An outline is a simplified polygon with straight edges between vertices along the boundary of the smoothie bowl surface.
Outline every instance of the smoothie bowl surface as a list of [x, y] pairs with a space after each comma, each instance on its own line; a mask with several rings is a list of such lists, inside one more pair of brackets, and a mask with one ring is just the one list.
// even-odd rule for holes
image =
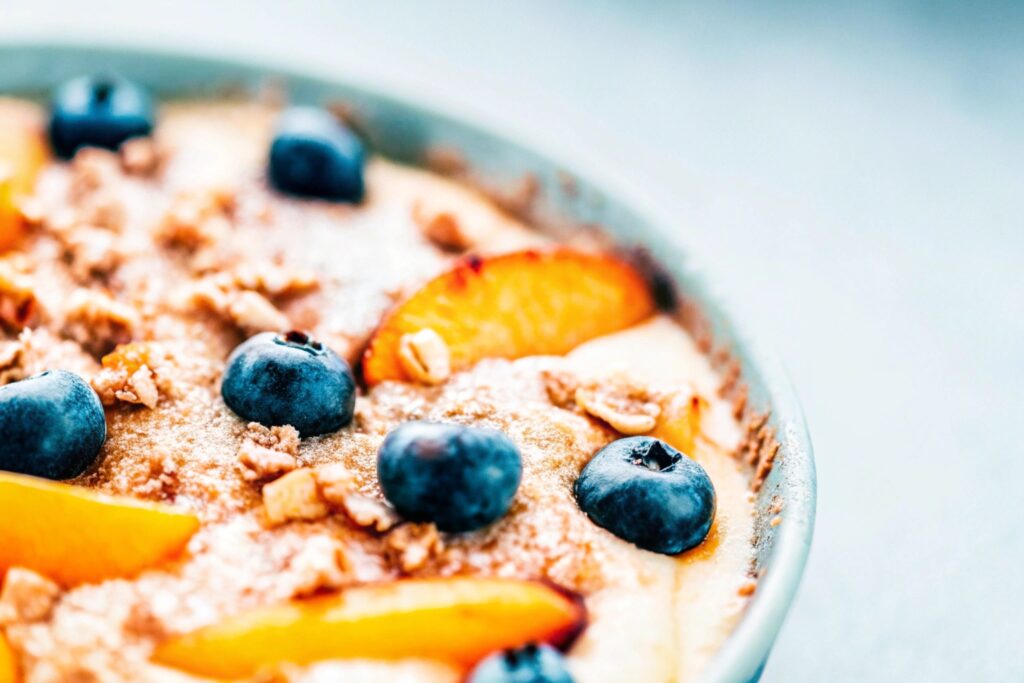
[[[5, 532], [3, 605], [6, 642], [25, 680], [176, 680], [215, 679], [504, 680], [517, 668], [580, 680], [749, 680], [757, 676], [798, 583], [813, 526], [813, 467], [803, 419], [777, 364], [756, 353], [682, 261], [672, 238], [575, 173], [491, 134], [369, 92], [260, 68], [185, 57], [22, 46], [1, 51], [4, 132], [0, 156], [8, 166], [0, 215], [3, 336], [0, 407], [15, 424], [66, 424], [100, 440], [34, 441], [31, 428], [3, 458], [0, 505], [30, 520]], [[97, 76], [48, 93], [83, 73]], [[73, 397], [92, 389], [96, 407]]]

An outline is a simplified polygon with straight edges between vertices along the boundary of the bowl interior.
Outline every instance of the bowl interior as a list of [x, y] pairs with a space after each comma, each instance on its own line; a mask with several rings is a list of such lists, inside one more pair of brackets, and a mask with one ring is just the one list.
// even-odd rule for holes
[[[65, 79], [86, 73], [113, 72], [143, 83], [161, 96], [208, 95], [259, 89], [271, 78], [282, 83], [291, 100], [308, 103], [344, 102], [357, 113], [361, 129], [376, 150], [401, 162], [422, 165], [432, 150], [455, 148], [477, 177], [498, 186], [532, 176], [539, 187], [537, 208], [543, 216], [600, 226], [622, 244], [645, 246], [678, 285], [684, 299], [698, 306], [716, 344], [727, 348], [742, 366], [742, 380], [749, 389], [749, 403], [756, 411], [770, 410], [769, 425], [775, 429], [780, 448], [774, 467], [757, 496], [755, 571], [761, 576], [755, 596], [739, 625], [706, 672], [705, 680], [739, 682], [757, 679], [795, 593], [811, 543], [815, 505], [815, 476], [810, 439], [796, 396], [777, 360], [759, 348], [728, 313], [728, 307], [709, 287], [668, 227], [647, 220], [613, 188], [587, 179], [605, 176], [591, 166], [578, 174], [570, 160], [556, 161], [497, 135], [444, 114], [359, 87], [266, 67], [195, 56], [82, 46], [28, 44], [0, 46], [0, 93], [43, 94]], [[783, 523], [773, 527], [770, 522], [781, 500]], [[573, 192], [565, 192], [566, 177], [572, 178]]]

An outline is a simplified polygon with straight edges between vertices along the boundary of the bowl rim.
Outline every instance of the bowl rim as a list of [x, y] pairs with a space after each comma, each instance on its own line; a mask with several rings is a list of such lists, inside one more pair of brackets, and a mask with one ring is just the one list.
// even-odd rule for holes
[[39, 64], [65, 64], [83, 56], [110, 63], [174, 66], [183, 69], [260, 74], [291, 80], [304, 80], [325, 90], [340, 89], [360, 93], [408, 114], [428, 120], [441, 120], [505, 146], [526, 149], [543, 161], [587, 180], [605, 194], [642, 217], [678, 254], [687, 256], [687, 279], [701, 285], [696, 297], [702, 310], [716, 310], [729, 325], [730, 347], [743, 350], [744, 372], [756, 371], [764, 388], [764, 397], [778, 430], [781, 456], [775, 466], [787, 472], [781, 487], [786, 498], [785, 521], [775, 533], [766, 573], [759, 579], [755, 595], [722, 648], [715, 654], [702, 678], [707, 681], [738, 683], [757, 679], [796, 594], [807, 560], [813, 535], [816, 506], [816, 475], [810, 434], [794, 388], [779, 358], [763, 346], [734, 315], [735, 306], [718, 291], [711, 293], [706, 279], [678, 233], [666, 228], [674, 222], [623, 176], [579, 149], [568, 149], [549, 140], [539, 142], [521, 130], [508, 135], [498, 131], [510, 129], [476, 113], [467, 119], [447, 107], [443, 99], [419, 93], [409, 99], [393, 91], [318, 70], [315, 64], [282, 64], [202, 51], [156, 48], [123, 42], [105, 43], [14, 38], [0, 46], [0, 95], [5, 91], [5, 72], [20, 61]]

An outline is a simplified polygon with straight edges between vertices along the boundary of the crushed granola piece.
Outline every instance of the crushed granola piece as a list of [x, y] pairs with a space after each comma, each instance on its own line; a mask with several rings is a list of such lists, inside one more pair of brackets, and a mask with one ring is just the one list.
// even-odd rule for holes
[[74, 660], [80, 653], [73, 651], [57, 654], [45, 660], [39, 661], [32, 667], [30, 683], [106, 683], [96, 671], [96, 666]]
[[574, 396], [575, 402], [589, 414], [607, 423], [622, 434], [631, 435], [644, 434], [654, 429], [662, 408], [656, 401], [654, 396], [644, 387], [620, 378], [615, 378], [588, 383], [576, 389]]
[[291, 327], [288, 319], [272, 302], [256, 291], [240, 289], [227, 274], [222, 273], [202, 278], [191, 287], [190, 301], [193, 306], [201, 306], [229, 320], [242, 329], [249, 332], [270, 331], [280, 331]]
[[32, 211], [38, 210], [41, 212], [37, 225], [63, 242], [80, 222], [80, 211], [73, 206], [63, 205], [49, 206], [40, 201], [37, 207], [32, 207]]
[[125, 220], [125, 207], [117, 188], [121, 175], [120, 161], [116, 153], [101, 148], [84, 148], [77, 153], [70, 163], [71, 179], [69, 195], [72, 204], [59, 214], [63, 214], [59, 219], [55, 212], [44, 221], [56, 232], [66, 232], [71, 226], [88, 224], [119, 232], [123, 229]]
[[215, 313], [226, 316], [228, 306], [234, 293], [229, 282], [225, 278], [217, 276], [208, 276], [200, 279], [191, 286], [188, 291], [190, 304], [197, 307], [203, 307]]
[[167, 626], [150, 603], [146, 602], [139, 602], [132, 605], [124, 622], [124, 627], [127, 632], [143, 638], [149, 638], [158, 640], [165, 638], [168, 634]]
[[381, 533], [388, 531], [399, 523], [400, 519], [396, 511], [384, 502], [358, 492], [353, 475], [341, 464], [333, 463], [315, 469], [321, 495], [330, 507], [343, 513], [355, 525]]
[[346, 497], [344, 505], [344, 512], [351, 521], [361, 527], [374, 530], [379, 533], [385, 532], [395, 527], [401, 520], [397, 512], [383, 501], [356, 493], [353, 493]]
[[99, 396], [104, 405], [112, 405], [117, 401], [135, 404], [140, 404], [150, 409], [154, 408], [158, 402], [160, 394], [153, 371], [148, 366], [144, 365], [130, 373], [122, 369], [103, 368], [91, 381], [92, 386]]
[[427, 211], [422, 202], [418, 201], [413, 205], [412, 212], [413, 219], [420, 228], [424, 236], [443, 249], [451, 251], [462, 251], [474, 246], [474, 241], [463, 227], [456, 215], [448, 211]]
[[333, 507], [342, 508], [346, 498], [355, 488], [355, 479], [353, 474], [343, 465], [339, 463], [332, 463], [316, 468], [315, 473], [321, 494], [326, 502]]
[[239, 327], [251, 332], [264, 331], [278, 331], [291, 327], [288, 318], [268, 300], [262, 295], [256, 292], [247, 290], [235, 293], [227, 307], [227, 313]]
[[151, 453], [148, 460], [148, 472], [143, 481], [133, 486], [133, 492], [138, 495], [158, 499], [173, 498], [179, 483], [180, 462], [181, 456], [172, 456], [159, 452]]
[[97, 147], [85, 147], [78, 151], [70, 162], [70, 167], [72, 175], [70, 187], [72, 198], [79, 199], [112, 183], [120, 174], [120, 164], [117, 154], [108, 150]]
[[231, 229], [229, 215], [234, 203], [234, 198], [229, 192], [217, 190], [207, 190], [183, 193], [176, 198], [165, 215], [157, 233], [158, 238], [170, 245], [183, 247], [188, 250], [194, 251], [200, 247], [218, 243]]
[[130, 376], [124, 388], [115, 394], [119, 400], [132, 403], [139, 403], [151, 409], [155, 407], [160, 397], [153, 373], [147, 366], [143, 366]]
[[300, 443], [300, 436], [297, 430], [289, 425], [267, 427], [255, 422], [251, 422], [246, 425], [245, 438], [260, 446], [279, 451], [297, 457]]
[[238, 265], [233, 272], [234, 283], [240, 288], [259, 292], [269, 297], [284, 297], [298, 295], [315, 289], [320, 285], [316, 274], [306, 269], [292, 268], [269, 262], [246, 261]]
[[61, 591], [58, 585], [49, 579], [29, 569], [21, 567], [11, 567], [6, 573], [0, 594], [0, 624], [8, 624], [14, 621], [39, 621], [48, 617]]
[[24, 356], [24, 347], [21, 341], [0, 341], [0, 386], [22, 379], [27, 375], [23, 364]]
[[580, 383], [574, 375], [568, 372], [553, 370], [543, 370], [540, 375], [550, 402], [556, 406], [562, 408], [570, 408], [574, 402], [575, 393]]
[[403, 368], [411, 378], [423, 384], [434, 385], [445, 381], [451, 374], [450, 350], [442, 337], [431, 328], [425, 328], [413, 333], [404, 334], [399, 341], [398, 358]]
[[63, 241], [67, 257], [70, 261], [72, 274], [78, 281], [86, 281], [94, 277], [102, 278], [111, 274], [125, 258], [125, 254], [118, 247], [116, 238], [110, 231], [86, 225], [82, 225], [67, 233]]
[[22, 273], [16, 271], [10, 263], [0, 260], [0, 329], [17, 332], [27, 327], [33, 326], [38, 323], [41, 317], [41, 308], [35, 294], [30, 279]]
[[328, 509], [319, 492], [314, 471], [308, 468], [301, 468], [288, 473], [263, 487], [263, 499], [268, 521], [273, 526], [279, 525], [291, 520], [315, 520], [325, 517], [328, 513]]
[[294, 470], [299, 466], [297, 458], [282, 452], [260, 446], [250, 441], [245, 441], [239, 449], [239, 462], [244, 468], [243, 476], [246, 480], [253, 481], [274, 479]]
[[287, 571], [294, 583], [291, 594], [295, 597], [305, 597], [322, 590], [336, 590], [347, 583], [351, 576], [351, 568], [343, 545], [336, 539], [323, 533], [307, 539], [302, 549], [289, 561]]
[[156, 172], [162, 160], [160, 151], [155, 141], [149, 137], [140, 137], [127, 140], [120, 146], [119, 153], [122, 169], [129, 174], [141, 176], [149, 176]]
[[93, 193], [79, 203], [75, 220], [75, 224], [88, 224], [108, 229], [115, 232], [121, 232], [124, 226], [125, 218], [125, 207], [120, 197], [110, 189], [103, 189]]
[[243, 442], [239, 449], [239, 461], [244, 468], [243, 477], [250, 481], [274, 479], [298, 468], [299, 462], [297, 458], [299, 441], [299, 433], [291, 426], [277, 426], [269, 428], [257, 423], [249, 423]]
[[444, 543], [434, 523], [407, 523], [399, 526], [392, 530], [385, 538], [385, 549], [390, 560], [397, 565], [403, 572], [410, 573], [423, 567], [428, 560], [444, 551]]
[[134, 309], [113, 299], [107, 295], [95, 290], [77, 289], [72, 294], [66, 311], [62, 332], [67, 337], [77, 342], [93, 355], [100, 356], [107, 354], [118, 345], [129, 342], [139, 322], [138, 317]]

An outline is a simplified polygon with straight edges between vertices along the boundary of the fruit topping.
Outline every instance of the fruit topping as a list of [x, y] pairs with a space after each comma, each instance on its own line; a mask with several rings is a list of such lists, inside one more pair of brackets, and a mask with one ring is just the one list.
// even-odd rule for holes
[[467, 678], [467, 683], [573, 683], [573, 679], [569, 672], [563, 657], [557, 650], [547, 645], [539, 645], [531, 643], [520, 648], [510, 649], [491, 655], [476, 666]]
[[332, 432], [348, 424], [352, 419], [355, 397], [355, 382], [349, 365], [333, 351], [301, 332], [293, 331], [284, 334], [264, 333], [252, 337], [238, 346], [229, 357], [223, 378], [222, 395], [225, 402], [240, 417], [268, 426], [292, 425], [304, 437]]
[[581, 600], [543, 583], [516, 580], [457, 577], [438, 579], [412, 579], [349, 588], [341, 593], [254, 610], [159, 644], [154, 654], [155, 661], [202, 676], [234, 678], [251, 676], [261, 668], [284, 663], [306, 664], [321, 660], [350, 658], [388, 660], [415, 658], [444, 661], [467, 667], [494, 651], [542, 641], [558, 646], [568, 644], [585, 625], [585, 611]]
[[363, 146], [355, 134], [328, 112], [317, 107], [292, 107], [283, 113], [279, 119], [270, 150], [269, 163], [269, 176], [273, 185], [282, 192], [300, 196], [359, 203], [364, 194], [363, 170], [365, 154]]
[[26, 567], [66, 586], [84, 582], [97, 582], [108, 578], [130, 576], [170, 558], [182, 550], [199, 525], [198, 519], [192, 514], [166, 506], [107, 496], [79, 487], [8, 473], [0, 473], [0, 518], [7, 520], [0, 528], [0, 572], [15, 566]]
[[0, 683], [16, 683], [19, 679], [18, 670], [14, 654], [11, 649], [4, 634], [0, 631]]
[[522, 476], [521, 456], [515, 445], [507, 436], [495, 430], [452, 424], [415, 421], [403, 424], [387, 435], [379, 451], [377, 467], [380, 484], [386, 498], [404, 518], [419, 522], [434, 522], [441, 531], [457, 532], [468, 531], [488, 525], [501, 517], [508, 511]]
[[53, 96], [49, 129], [50, 140], [55, 153], [62, 158], [69, 159], [82, 147], [98, 147], [115, 150], [128, 139], [149, 135], [153, 126], [153, 105], [149, 94], [137, 84], [115, 77], [87, 77], [70, 80], [59, 87]]
[[52, 370], [0, 387], [0, 470], [56, 479], [66, 479], [79, 475], [92, 464], [105, 441], [106, 427], [104, 412], [98, 396], [80, 376], [65, 370]]
[[709, 405], [707, 400], [694, 393], [682, 392], [673, 395], [666, 399], [657, 426], [652, 434], [685, 454], [693, 454], [698, 436], [701, 432], [701, 417], [707, 413]]
[[469, 256], [429, 282], [389, 313], [373, 336], [363, 359], [363, 375], [370, 386], [385, 380], [411, 380], [407, 359], [403, 362], [403, 337], [429, 329], [439, 336], [448, 349], [451, 371], [463, 370], [485, 357], [512, 358], [534, 355], [562, 355], [587, 340], [634, 325], [653, 314], [655, 306], [644, 278], [628, 264], [614, 257], [563, 248], [542, 251], [530, 250], [483, 258]]
[[699, 545], [708, 534], [715, 514], [715, 492], [710, 478], [699, 464], [663, 441], [650, 437], [636, 436], [617, 440], [601, 449], [584, 468], [575, 484], [575, 495], [580, 508], [597, 524], [621, 538], [647, 550], [665, 554], [677, 554]]
[[10, 100], [0, 100], [0, 252], [13, 246], [23, 234], [23, 223], [18, 206], [19, 199], [32, 191], [36, 178], [48, 155], [40, 112], [28, 103]]

